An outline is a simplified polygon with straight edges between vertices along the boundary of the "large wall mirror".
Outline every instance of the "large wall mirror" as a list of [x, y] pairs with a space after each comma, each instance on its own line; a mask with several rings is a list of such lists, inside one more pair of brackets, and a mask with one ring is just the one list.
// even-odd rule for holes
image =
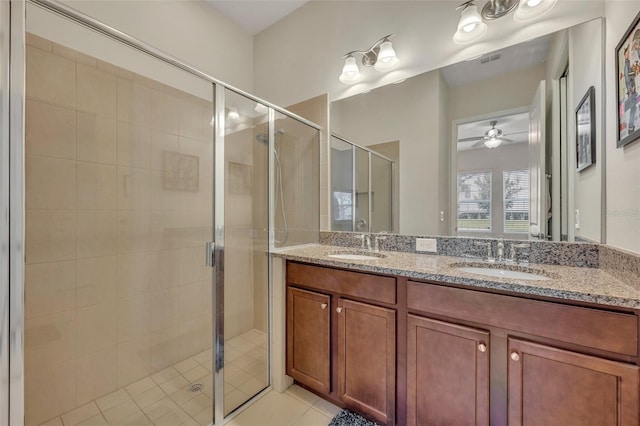
[[[415, 235], [451, 235], [563, 241], [604, 242], [603, 145], [603, 20], [597, 19], [509, 47], [331, 103], [331, 124], [332, 230], [387, 232]], [[359, 163], [349, 142], [393, 161], [387, 172], [394, 174], [382, 192], [365, 182], [382, 173], [358, 173]], [[585, 124], [583, 114], [578, 122], [576, 110], [590, 89], [594, 92], [595, 111], [589, 120], [595, 123], [595, 133], [577, 139], [575, 135]], [[579, 148], [595, 143], [595, 157], [591, 166], [578, 168]], [[375, 208], [363, 209], [361, 203], [375, 204]]]

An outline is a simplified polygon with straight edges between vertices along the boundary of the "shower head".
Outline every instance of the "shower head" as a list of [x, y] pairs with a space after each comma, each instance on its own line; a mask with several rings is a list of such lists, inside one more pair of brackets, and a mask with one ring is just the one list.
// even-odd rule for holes
[[262, 144], [267, 145], [268, 145], [268, 135], [265, 133], [260, 133], [256, 135], [256, 141]]
[[[262, 144], [267, 145], [268, 145], [269, 138], [267, 133], [260, 133], [256, 135], [256, 141]], [[275, 133], [277, 137], [277, 135], [281, 135], [285, 134], [283, 129], [278, 129]]]

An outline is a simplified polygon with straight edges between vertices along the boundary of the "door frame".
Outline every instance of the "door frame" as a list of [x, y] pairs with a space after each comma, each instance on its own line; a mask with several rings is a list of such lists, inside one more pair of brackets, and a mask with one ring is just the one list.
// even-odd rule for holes
[[[468, 117], [455, 119], [451, 121], [451, 133], [450, 162], [449, 166], [450, 170], [450, 184], [449, 188], [450, 196], [450, 213], [449, 217], [450, 223], [450, 235], [458, 236], [457, 225], [457, 163], [457, 156], [458, 126], [468, 123], [492, 119], [496, 117], [524, 113], [529, 111], [529, 106], [521, 106]], [[484, 238], [487, 236], [478, 231], [476, 238]]]

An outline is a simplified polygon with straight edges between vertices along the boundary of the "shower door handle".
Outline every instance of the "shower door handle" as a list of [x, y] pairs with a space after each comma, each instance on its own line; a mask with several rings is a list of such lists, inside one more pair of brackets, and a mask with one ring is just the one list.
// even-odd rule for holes
[[205, 245], [205, 263], [207, 267], [211, 267], [211, 268], [215, 267], [215, 242], [207, 242]]

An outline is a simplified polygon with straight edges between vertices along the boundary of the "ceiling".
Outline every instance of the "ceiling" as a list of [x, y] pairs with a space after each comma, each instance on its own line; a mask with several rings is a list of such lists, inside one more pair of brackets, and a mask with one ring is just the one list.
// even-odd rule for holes
[[443, 68], [442, 72], [447, 83], [451, 87], [458, 86], [494, 77], [502, 74], [536, 65], [545, 62], [547, 58], [553, 35], [541, 36], [530, 41], [518, 44], [486, 54], [472, 60], [463, 61]]
[[[491, 129], [490, 121], [497, 120], [496, 129], [503, 130], [503, 138], [509, 139], [515, 143], [528, 143], [529, 114], [526, 112], [521, 113], [501, 116], [459, 125], [457, 129], [458, 135], [458, 140], [474, 137], [478, 138], [475, 140], [462, 142], [458, 142], [458, 151], [474, 149], [488, 149], [483, 144], [473, 147], [474, 144], [484, 137], [486, 131]], [[508, 146], [512, 144], [501, 144], [500, 146]]]
[[268, 0], [205, 0], [212, 6], [224, 15], [236, 23], [249, 33], [253, 35], [257, 34], [275, 23], [310, 0], [277, 0], [279, 1]]

